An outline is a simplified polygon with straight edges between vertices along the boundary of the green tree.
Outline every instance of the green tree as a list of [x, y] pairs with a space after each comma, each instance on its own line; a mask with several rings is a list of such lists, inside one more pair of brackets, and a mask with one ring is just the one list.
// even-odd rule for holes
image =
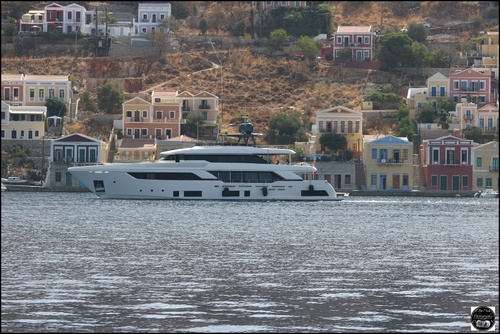
[[206, 19], [204, 18], [202, 18], [198, 26], [198, 28], [203, 36], [204, 35], [207, 33], [208, 29], [208, 24]]
[[80, 96], [79, 107], [80, 109], [93, 112], [96, 111], [97, 106], [94, 98], [92, 98], [89, 91], [84, 91]]
[[289, 37], [287, 34], [285, 29], [280, 28], [280, 29], [273, 30], [270, 34], [269, 39], [270, 44], [273, 48], [277, 50], [281, 50], [284, 45], [289, 41]]
[[122, 105], [124, 98], [123, 88], [117, 81], [112, 81], [96, 88], [97, 98], [97, 102], [99, 110], [109, 114], [117, 114], [121, 112]]
[[301, 123], [299, 113], [290, 113], [280, 112], [269, 119], [267, 135], [266, 136], [266, 141], [271, 144], [292, 144], [296, 141], [299, 141], [303, 139], [303, 137], [297, 137], [304, 133]]
[[295, 44], [299, 50], [303, 53], [304, 57], [305, 58], [311, 60], [315, 60], [316, 58], [319, 54], [322, 42], [318, 40], [314, 40], [310, 37], [306, 36], [300, 36]]
[[348, 48], [343, 48], [338, 51], [338, 57], [344, 61], [350, 61], [352, 58], [352, 50]]
[[166, 50], [168, 46], [168, 42], [169, 43], [167, 34], [163, 31], [154, 29], [156, 30], [153, 30], [147, 34], [146, 39], [152, 41], [154, 47], [158, 54], [158, 58], [161, 58], [163, 54]]
[[431, 65], [433, 61], [433, 57], [432, 53], [428, 50], [426, 46], [420, 43], [416, 42], [412, 44], [413, 54], [413, 65], [419, 68], [423, 66], [427, 66]]
[[397, 66], [411, 64], [413, 60], [412, 40], [407, 34], [396, 32], [391, 32], [381, 36], [378, 42], [378, 46], [375, 53], [375, 58], [382, 62], [387, 68], [392, 69]]
[[439, 48], [433, 52], [432, 57], [432, 67], [451, 67], [451, 59], [450, 52], [442, 48]]
[[413, 141], [412, 140], [414, 136], [414, 127], [413, 122], [409, 116], [405, 116], [398, 120], [396, 129], [396, 135], [399, 137], [407, 137], [409, 141]]
[[320, 140], [320, 144], [323, 145], [332, 151], [337, 152], [339, 151], [343, 151], [347, 149], [347, 140], [344, 135], [331, 132], [329, 132], [321, 135]]
[[208, 14], [207, 20], [208, 26], [212, 29], [216, 31], [216, 34], [218, 34], [220, 29], [223, 27], [224, 23], [226, 20], [226, 14], [224, 10], [224, 8], [222, 4], [218, 3], [214, 7]]
[[199, 137], [200, 129], [204, 124], [204, 119], [202, 113], [198, 111], [190, 112], [186, 120], [186, 130], [189, 135], [193, 137]]
[[67, 111], [67, 107], [65, 103], [59, 99], [57, 98], [47, 98], [46, 101], [45, 105], [47, 109], [47, 117], [54, 116], [63, 117], [66, 115]]
[[423, 25], [425, 24], [412, 22], [408, 25], [407, 29], [407, 33], [410, 38], [415, 42], [425, 43], [428, 33], [428, 29]]
[[484, 133], [482, 128], [474, 126], [472, 126], [468, 128], [462, 129], [462, 133], [467, 139], [472, 140], [477, 143], [482, 143]]

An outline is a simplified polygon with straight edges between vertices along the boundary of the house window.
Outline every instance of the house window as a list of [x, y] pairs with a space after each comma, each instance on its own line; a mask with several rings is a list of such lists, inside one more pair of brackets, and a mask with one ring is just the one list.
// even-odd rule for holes
[[132, 111], [128, 110], [126, 112], [126, 117], [132, 117]]
[[175, 119], [175, 112], [174, 111], [170, 111], [169, 114], [169, 118], [171, 119]]
[[434, 164], [438, 164], [439, 162], [439, 150], [438, 148], [434, 148], [432, 151], [432, 163]]
[[19, 88], [13, 88], [13, 93], [14, 101], [18, 101], [19, 95]]
[[143, 110], [142, 113], [142, 118], [147, 118], [147, 111]]
[[487, 131], [492, 131], [493, 129], [493, 119], [489, 118], [488, 121]]
[[480, 118], [479, 120], [479, 124], [480, 128], [482, 128], [484, 131], [484, 124], [485, 124], [484, 122], [484, 118]]
[[369, 44], [370, 43], [370, 39], [367, 35], [365, 38], [364, 36], [364, 44]]
[[355, 133], [359, 133], [360, 129], [360, 121], [356, 121], [355, 124]]
[[402, 185], [405, 186], [409, 186], [409, 175], [407, 174], [403, 174], [402, 181]]
[[486, 187], [492, 187], [492, 178], [490, 177], [486, 177]]
[[352, 121], [348, 121], [348, 133], [353, 133], [353, 126]]
[[445, 87], [440, 87], [440, 95], [441, 97], [445, 97]]
[[376, 174], [372, 174], [370, 180], [371, 187], [372, 186], [376, 186], [377, 184], [377, 176]]
[[486, 97], [484, 96], [479, 96], [479, 102], [481, 103], [485, 103], [486, 99]]
[[369, 60], [369, 51], [364, 51], [364, 56], [365, 60]]
[[324, 121], [320, 121], [318, 122], [319, 124], [319, 130], [322, 131], [324, 126]]
[[34, 88], [30, 88], [30, 90], [29, 94], [30, 100], [35, 98], [35, 90]]
[[342, 44], [342, 38], [343, 37], [339, 36], [337, 38], [337, 44]]
[[479, 176], [476, 180], [476, 186], [480, 188], [484, 187], [483, 186], [483, 179], [480, 177]]
[[454, 90], [458, 90], [459, 86], [459, 81], [457, 80], [453, 82], [453, 86]]
[[467, 149], [461, 149], [461, 164], [467, 164], [468, 162], [468, 153]]
[[462, 176], [462, 187], [467, 187], [469, 186], [469, 182], [468, 177], [469, 176], [466, 175]]
[[68, 12], [68, 16], [67, 14], [68, 20], [72, 20], [72, 12]]
[[377, 150], [376, 148], [372, 148], [372, 159], [376, 159], [375, 160], [377, 159]]
[[408, 160], [408, 149], [403, 149], [403, 155], [402, 159], [404, 160]]
[[49, 98], [54, 98], [55, 96], [55, 90], [53, 88], [49, 88]]
[[161, 99], [159, 98], [155, 98], [155, 102], [159, 103], [160, 101], [161, 103]]
[[493, 157], [492, 160], [492, 170], [496, 172], [498, 172], [499, 168], [499, 158], [497, 157]]
[[432, 175], [431, 178], [431, 186], [436, 187], [438, 186], [438, 176], [436, 175]]
[[163, 112], [161, 111], [157, 111], [156, 114], [156, 118], [158, 119], [162, 119], [163, 117]]
[[486, 86], [486, 81], [480, 81], [479, 84], [479, 88], [480, 90], [484, 90]]
[[345, 175], [345, 183], [346, 185], [350, 185], [351, 183], [351, 175], [349, 174], [347, 175]]
[[64, 90], [65, 89], [60, 89], [59, 92], [59, 98], [62, 100], [64, 100], [64, 95], [65, 97]]
[[127, 131], [127, 136], [132, 136], [132, 129], [128, 128]]
[[55, 181], [57, 182], [61, 182], [62, 178], [62, 173], [60, 171], [56, 171], [55, 176]]
[[43, 101], [44, 99], [44, 89], [39, 89], [39, 101]]
[[343, 133], [345, 133], [345, 121], [341, 121], [341, 128], [340, 132]]
[[451, 148], [453, 149], [447, 149], [446, 152], [446, 165], [456, 164], [455, 161], [455, 149]]
[[5, 88], [5, 100], [7, 100], [7, 101], [11, 99], [10, 94], [10, 88]]
[[338, 121], [334, 121], [333, 124], [333, 132], [336, 133], [338, 132]]
[[148, 134], [148, 129], [141, 129], [141, 136], [147, 136]]
[[142, 18], [143, 20], [143, 21], [148, 19], [148, 18], [147, 14], [143, 14]]

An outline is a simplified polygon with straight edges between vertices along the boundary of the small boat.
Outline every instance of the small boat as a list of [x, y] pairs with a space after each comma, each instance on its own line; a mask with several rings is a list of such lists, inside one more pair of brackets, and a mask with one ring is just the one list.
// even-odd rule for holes
[[2, 178], [1, 181], [4, 185], [17, 185], [28, 184], [28, 181], [24, 179], [22, 179], [18, 177], [10, 177], [6, 178]]
[[499, 196], [499, 195], [498, 191], [493, 190], [493, 189], [489, 187], [484, 190], [485, 191], [480, 191], [474, 194], [474, 197], [483, 198], [498, 198]]

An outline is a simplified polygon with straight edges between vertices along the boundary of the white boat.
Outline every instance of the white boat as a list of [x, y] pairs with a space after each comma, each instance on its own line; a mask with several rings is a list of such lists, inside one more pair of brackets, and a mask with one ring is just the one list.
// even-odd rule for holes
[[28, 184], [28, 181], [24, 179], [22, 179], [18, 177], [11, 177], [13, 176], [6, 178], [2, 178], [1, 181], [4, 185], [15, 185]]
[[[197, 146], [163, 152], [157, 161], [140, 163], [115, 163], [87, 166], [71, 167], [67, 170], [98, 197], [106, 199], [153, 199], [186, 200], [281, 201], [329, 201], [342, 200], [330, 183], [325, 180], [314, 180], [315, 167], [307, 165], [296, 165], [290, 164], [294, 151], [290, 149], [274, 148], [263, 148], [251, 146]], [[283, 163], [277, 164], [278, 158]]]
[[478, 193], [474, 194], [474, 197], [485, 198], [497, 198], [499, 197], [499, 193], [491, 188], [487, 187], [484, 191], [481, 192], [480, 190]]

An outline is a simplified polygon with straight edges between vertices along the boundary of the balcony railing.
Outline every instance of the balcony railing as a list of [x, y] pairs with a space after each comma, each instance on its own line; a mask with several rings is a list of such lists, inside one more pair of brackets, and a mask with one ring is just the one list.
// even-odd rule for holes
[[499, 171], [499, 167], [497, 166], [489, 166], [489, 171], [492, 172], [497, 172]]
[[383, 165], [396, 165], [396, 164], [400, 165], [404, 163], [406, 161], [402, 159], [378, 159], [378, 164]]
[[130, 121], [133, 122], [143, 122], [143, 118], [141, 117], [130, 117]]
[[460, 164], [460, 162], [458, 161], [443, 160], [442, 162], [441, 160], [441, 165], [446, 166], [450, 166], [452, 167], [461, 165]]

